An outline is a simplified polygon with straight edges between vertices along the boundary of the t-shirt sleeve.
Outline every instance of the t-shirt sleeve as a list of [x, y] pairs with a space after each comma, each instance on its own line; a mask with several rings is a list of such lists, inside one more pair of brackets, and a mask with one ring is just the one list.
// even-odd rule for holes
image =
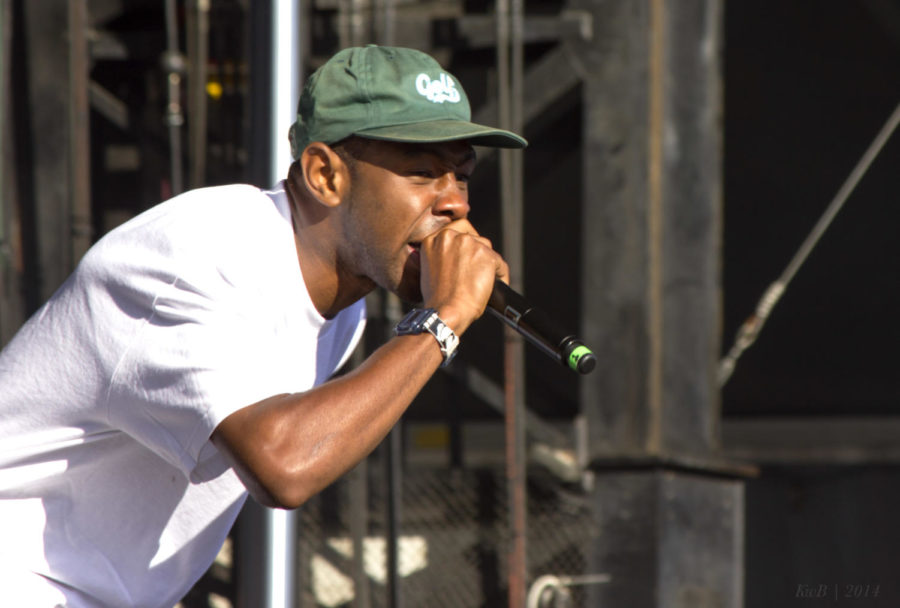
[[107, 401], [110, 422], [189, 475], [209, 450], [203, 451], [213, 430], [229, 414], [273, 395], [313, 385], [303, 377], [316, 374], [278, 350], [287, 340], [278, 335], [278, 322], [270, 317], [289, 287], [298, 283], [296, 253], [291, 225], [275, 211], [270, 200], [256, 189], [228, 187], [189, 193], [160, 206], [102, 241], [89, 253], [83, 274], [87, 279], [99, 341], [108, 340], [110, 379]]
[[107, 352], [110, 381], [107, 402], [109, 423], [129, 434], [189, 476], [196, 477], [199, 464], [215, 453], [208, 439], [218, 424], [233, 412], [277, 394], [304, 391], [324, 381], [347, 359], [364, 325], [364, 302], [358, 302], [327, 323], [315, 310], [304, 287], [291, 222], [273, 206], [271, 199], [256, 190], [227, 188], [184, 195], [164, 205], [178, 205], [177, 210], [162, 208], [95, 246], [81, 275], [87, 277], [98, 341]]
[[205, 284], [179, 277], [154, 294], [136, 289], [133, 298], [152, 298], [149, 313], [128, 339], [113, 375], [108, 402], [111, 422], [143, 443], [160, 456], [189, 474], [199, 462], [201, 450], [216, 426], [232, 412], [279, 392], [278, 362], [269, 360], [269, 350], [253, 316], [243, 309], [235, 288], [225, 281], [217, 282], [211, 277]]

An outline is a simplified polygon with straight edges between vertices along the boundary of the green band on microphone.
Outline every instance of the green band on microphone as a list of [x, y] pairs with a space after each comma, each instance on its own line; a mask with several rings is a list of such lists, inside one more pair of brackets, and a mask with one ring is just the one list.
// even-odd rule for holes
[[575, 371], [579, 371], [578, 366], [579, 360], [586, 355], [590, 355], [594, 353], [587, 347], [579, 344], [569, 355], [568, 360], [568, 364], [571, 369]]

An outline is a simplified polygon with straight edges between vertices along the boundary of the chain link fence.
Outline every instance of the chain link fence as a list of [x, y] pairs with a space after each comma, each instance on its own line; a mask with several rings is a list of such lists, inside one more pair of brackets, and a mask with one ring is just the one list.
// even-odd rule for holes
[[[502, 466], [452, 469], [418, 466], [403, 470], [399, 513], [397, 598], [399, 606], [448, 608], [507, 606], [508, 505], [506, 476]], [[387, 496], [386, 469], [377, 456], [302, 507], [300, 532], [301, 605], [329, 608], [355, 607], [378, 608], [389, 606], [387, 584]], [[563, 483], [539, 467], [529, 469], [527, 550], [529, 583], [544, 575], [581, 576], [587, 573], [589, 548], [596, 538], [588, 496], [579, 488]], [[585, 606], [585, 588], [572, 587], [565, 602], [545, 606]]]

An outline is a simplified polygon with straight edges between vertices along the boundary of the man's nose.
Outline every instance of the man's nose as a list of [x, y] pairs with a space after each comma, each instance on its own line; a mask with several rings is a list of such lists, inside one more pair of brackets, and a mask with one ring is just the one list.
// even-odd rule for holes
[[468, 199], [468, 193], [465, 183], [460, 183], [455, 174], [446, 174], [439, 180], [438, 187], [438, 192], [434, 212], [438, 215], [445, 215], [454, 220], [466, 218], [470, 210]]

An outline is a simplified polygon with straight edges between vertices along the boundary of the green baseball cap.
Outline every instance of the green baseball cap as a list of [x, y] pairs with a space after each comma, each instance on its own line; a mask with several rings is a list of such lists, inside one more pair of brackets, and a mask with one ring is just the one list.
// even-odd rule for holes
[[471, 110], [465, 93], [454, 77], [448, 73], [430, 56], [415, 49], [369, 45], [344, 49], [336, 54], [310, 76], [300, 97], [297, 121], [291, 126], [289, 135], [293, 158], [297, 159], [308, 144], [315, 141], [331, 144], [353, 135], [371, 139], [415, 143], [467, 140], [474, 144], [502, 148], [523, 148], [528, 144], [525, 139], [511, 132], [471, 122]]

